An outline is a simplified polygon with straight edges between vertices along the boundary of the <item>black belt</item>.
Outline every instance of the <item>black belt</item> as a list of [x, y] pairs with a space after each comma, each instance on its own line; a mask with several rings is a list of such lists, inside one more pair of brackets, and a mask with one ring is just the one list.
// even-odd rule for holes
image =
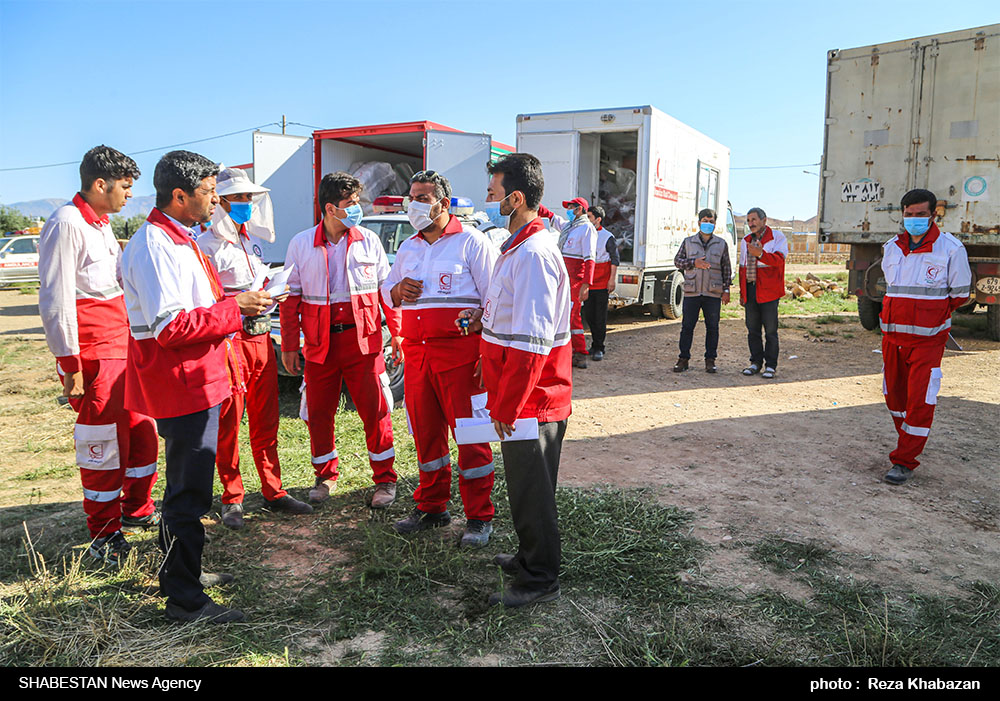
[[354, 324], [331, 324], [331, 333], [340, 333], [346, 330], [351, 329], [357, 326]]

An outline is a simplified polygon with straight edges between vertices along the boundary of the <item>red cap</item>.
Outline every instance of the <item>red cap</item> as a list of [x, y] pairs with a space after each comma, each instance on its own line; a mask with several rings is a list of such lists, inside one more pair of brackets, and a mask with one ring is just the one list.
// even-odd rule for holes
[[586, 213], [589, 209], [589, 205], [586, 199], [581, 197], [577, 197], [569, 201], [562, 202], [562, 206], [565, 208], [572, 206], [580, 206], [583, 208], [583, 212]]

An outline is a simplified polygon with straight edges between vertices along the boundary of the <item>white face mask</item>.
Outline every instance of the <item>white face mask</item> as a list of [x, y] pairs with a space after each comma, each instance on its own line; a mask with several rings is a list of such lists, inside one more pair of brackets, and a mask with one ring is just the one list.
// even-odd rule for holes
[[410, 201], [407, 206], [407, 216], [414, 229], [418, 231], [422, 231], [429, 228], [434, 224], [434, 220], [429, 216], [433, 205], [414, 201]]

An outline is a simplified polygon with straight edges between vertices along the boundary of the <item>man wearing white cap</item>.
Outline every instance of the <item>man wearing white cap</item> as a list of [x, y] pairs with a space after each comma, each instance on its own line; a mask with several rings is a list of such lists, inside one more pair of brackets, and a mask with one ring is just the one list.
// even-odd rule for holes
[[[245, 409], [249, 419], [249, 434], [253, 458], [261, 483], [261, 491], [270, 509], [293, 514], [312, 514], [312, 507], [289, 496], [282, 486], [277, 448], [279, 413], [276, 357], [270, 339], [270, 316], [260, 315], [255, 317], [243, 317], [243, 328], [234, 335], [233, 343], [239, 362], [245, 393], [235, 393], [223, 402], [220, 413], [216, 465], [223, 488], [222, 522], [232, 529], [242, 528], [244, 489], [239, 468], [239, 426]], [[243, 169], [225, 168], [218, 174], [216, 191], [220, 198], [220, 207], [213, 212], [211, 227], [198, 238], [198, 244], [217, 270], [226, 295], [233, 295], [250, 289], [255, 277], [266, 267], [259, 257], [260, 247], [254, 240], [273, 242], [275, 237], [268, 189], [254, 184]]]

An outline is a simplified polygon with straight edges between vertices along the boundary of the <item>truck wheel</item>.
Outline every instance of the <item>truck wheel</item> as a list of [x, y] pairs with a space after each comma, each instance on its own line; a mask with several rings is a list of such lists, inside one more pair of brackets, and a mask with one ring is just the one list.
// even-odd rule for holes
[[660, 309], [663, 317], [669, 319], [677, 319], [682, 316], [684, 293], [684, 275], [677, 270], [671, 277], [668, 284], [668, 302], [660, 305]]
[[867, 296], [860, 296], [857, 298], [858, 310], [858, 314], [861, 325], [867, 330], [874, 330], [879, 328], [879, 317], [881, 310], [882, 304]]
[[1000, 341], [1000, 305], [996, 304], [991, 304], [987, 306], [987, 333], [990, 340], [996, 341]]

